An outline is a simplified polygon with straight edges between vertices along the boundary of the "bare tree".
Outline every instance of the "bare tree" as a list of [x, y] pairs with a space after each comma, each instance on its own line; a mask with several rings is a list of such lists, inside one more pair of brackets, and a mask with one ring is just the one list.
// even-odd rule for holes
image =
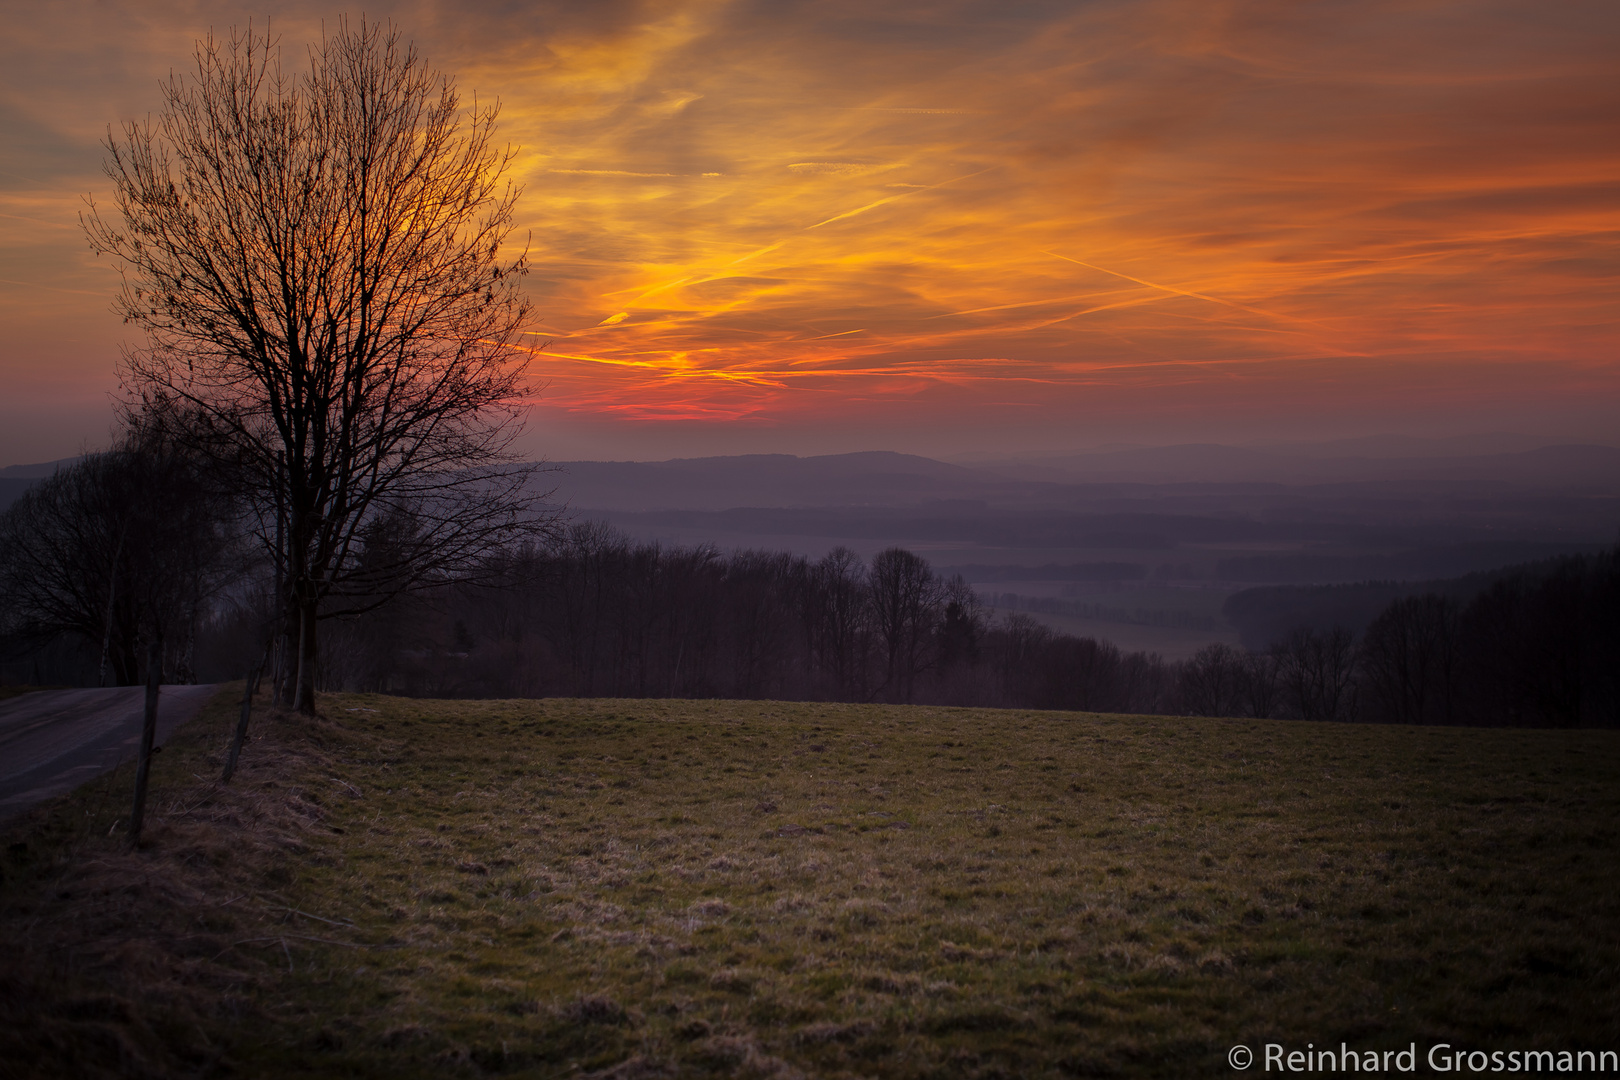
[[939, 661], [942, 669], [948, 671], [959, 664], [971, 667], [977, 663], [980, 643], [985, 629], [982, 601], [961, 574], [955, 574], [944, 583], [944, 608], [939, 629]]
[[1455, 723], [1461, 664], [1459, 625], [1460, 607], [1454, 600], [1433, 593], [1398, 600], [1390, 604], [1368, 627], [1363, 636], [1360, 660], [1376, 714], [1387, 721], [1404, 724]]
[[[508, 452], [518, 427], [523, 352], [515, 347], [528, 310], [517, 288], [525, 259], [502, 260], [518, 190], [503, 178], [512, 154], [492, 145], [496, 108], [462, 104], [451, 79], [429, 70], [396, 30], [363, 22], [339, 28], [310, 49], [308, 66], [298, 75], [283, 67], [276, 41], [250, 32], [198, 43], [194, 72], [164, 84], [165, 107], [154, 123], [131, 123], [106, 143], [117, 214], [104, 219], [93, 203], [83, 222], [93, 250], [114, 256], [125, 281], [115, 309], [146, 332], [145, 346], [127, 351], [122, 369], [131, 409], [177, 417], [176, 426], [234, 470], [283, 584], [284, 631], [298, 644], [295, 706], [312, 712], [317, 618], [361, 611], [405, 590], [455, 579], [537, 520], [527, 471]], [[362, 558], [388, 518], [386, 544]]]
[[898, 701], [908, 703], [912, 700], [916, 678], [933, 661], [929, 650], [943, 596], [941, 584], [926, 560], [905, 549], [896, 547], [884, 550], [874, 557], [869, 575], [872, 612], [885, 655], [888, 694]]
[[177, 681], [190, 681], [192, 642], [207, 604], [240, 568], [229, 526], [231, 511], [192, 458], [167, 442], [135, 433], [114, 449], [85, 455], [34, 487], [0, 517], [0, 605], [5, 608], [8, 633], [21, 644], [36, 646], [60, 634], [75, 638], [97, 657], [97, 682], [131, 686], [142, 682], [145, 645], [160, 639], [168, 646], [167, 675]]
[[862, 700], [867, 694], [867, 641], [871, 611], [865, 566], [859, 556], [845, 546], [835, 548], [813, 566], [807, 597], [808, 640], [816, 663], [831, 679], [831, 690], [836, 700]]
[[1325, 633], [1306, 627], [1298, 627], [1274, 647], [1278, 665], [1278, 678], [1296, 715], [1305, 720], [1341, 721], [1354, 718], [1356, 703], [1356, 653], [1352, 632], [1337, 625]]
[[1038, 659], [1037, 695], [1035, 702], [1039, 707], [1093, 711], [1111, 710], [1117, 706], [1121, 696], [1122, 653], [1110, 642], [1053, 633], [1045, 642]]
[[1156, 714], [1168, 712], [1174, 706], [1175, 670], [1158, 653], [1133, 652], [1122, 655], [1119, 670], [1121, 693], [1120, 712]]
[[1017, 705], [1029, 705], [1032, 698], [1029, 684], [1038, 659], [1046, 650], [1047, 645], [1057, 636], [1051, 629], [1039, 623], [1030, 615], [1020, 612], [1004, 614], [999, 625], [999, 670], [1002, 694], [1011, 703]]
[[731, 629], [732, 683], [738, 696], [746, 698], [781, 696], [780, 686], [796, 624], [802, 623], [793, 607], [802, 594], [799, 580], [807, 570], [803, 560], [789, 554], [746, 550], [733, 554], [726, 572], [726, 621]]
[[1275, 652], [1258, 653], [1248, 652], [1245, 658], [1242, 699], [1246, 715], [1255, 718], [1272, 718], [1280, 705], [1281, 692], [1279, 662]]
[[1461, 680], [1472, 702], [1471, 719], [1492, 723], [1554, 727], [1580, 727], [1589, 705], [1595, 677], [1603, 675], [1619, 657], [1611, 628], [1606, 657], [1592, 656], [1589, 650], [1603, 638], [1596, 617], [1603, 605], [1612, 608], [1607, 614], [1612, 628], [1615, 591], [1611, 582], [1606, 597], [1582, 560], [1567, 560], [1537, 579], [1518, 575], [1501, 580], [1473, 599], [1464, 611], [1459, 626], [1469, 652], [1466, 680]]
[[1245, 710], [1244, 692], [1248, 674], [1247, 658], [1244, 652], [1224, 642], [1216, 642], [1205, 646], [1186, 662], [1180, 674], [1179, 689], [1184, 708], [1192, 715], [1224, 717], [1239, 715]]

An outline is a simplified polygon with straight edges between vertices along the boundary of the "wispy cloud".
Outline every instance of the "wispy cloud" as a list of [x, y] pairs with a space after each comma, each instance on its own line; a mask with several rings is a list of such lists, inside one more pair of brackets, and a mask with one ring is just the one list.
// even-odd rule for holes
[[[1443, 404], [1462, 380], [1509, 403], [1528, 386], [1588, 398], [1596, 387], [1620, 396], [1617, 236], [1620, 232], [1620, 9], [1609, 3], [1478, 0], [1302, 5], [1273, 0], [891, 5], [869, 18], [845, 3], [543, 3], [466, 8], [435, 0], [367, 9], [396, 19], [465, 90], [502, 99], [502, 134], [521, 146], [522, 232], [531, 237], [535, 302], [560, 348], [534, 360], [556, 406], [643, 418], [824, 423], [848, 408], [958, 417], [971, 401], [995, 401], [1054, 427], [1098, 403], [1150, 413], [1166, 395], [1280, 410], [1325, 400], [1375, 406], [1397, 393]], [[91, 19], [84, 0], [26, 15], [0, 57], [17, 65], [1, 102], [22, 119], [0, 195], [9, 222], [0, 276], [32, 282], [39, 251], [53, 251], [49, 287], [93, 292], [106, 284], [61, 230], [78, 192], [94, 188], [100, 125], [156, 106], [155, 79], [184, 63], [191, 38], [240, 18], [213, 1], [147, 5]], [[313, 1], [284, 5], [277, 26], [296, 47], [321, 15]], [[32, 327], [27, 301], [0, 296], [6, 319]]]

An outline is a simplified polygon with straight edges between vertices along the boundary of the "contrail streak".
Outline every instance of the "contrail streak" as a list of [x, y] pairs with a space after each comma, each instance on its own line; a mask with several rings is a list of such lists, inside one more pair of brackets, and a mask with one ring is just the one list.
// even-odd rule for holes
[[993, 170], [996, 166], [992, 166], [974, 173], [961, 176], [926, 187], [905, 192], [869, 203], [864, 206], [839, 214], [810, 226], [806, 226], [806, 231], [845, 219], [897, 200], [925, 191], [931, 190], [978, 176]]
[[1194, 298], [1271, 318], [1304, 323], [1326, 329], [1320, 324], [1309, 320], [1256, 308], [1205, 294], [1152, 282], [1088, 263], [1057, 253], [1043, 250], [1043, 254], [1132, 282], [1143, 286], [1178, 295]]

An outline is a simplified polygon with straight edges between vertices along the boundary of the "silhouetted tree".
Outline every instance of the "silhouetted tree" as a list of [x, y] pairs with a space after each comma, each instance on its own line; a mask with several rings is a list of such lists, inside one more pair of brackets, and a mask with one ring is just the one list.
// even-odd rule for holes
[[725, 618], [734, 664], [728, 680], [736, 697], [750, 698], [779, 696], [788, 665], [793, 631], [803, 625], [796, 608], [801, 594], [799, 578], [804, 568], [804, 561], [783, 553], [741, 551], [732, 557], [725, 573]]
[[1250, 676], [1248, 658], [1244, 652], [1225, 643], [1218, 642], [1203, 646], [1182, 668], [1178, 687], [1184, 709], [1193, 715], [1212, 716], [1234, 716], [1246, 713], [1248, 681]]
[[1176, 672], [1158, 653], [1132, 652], [1122, 655], [1119, 669], [1120, 699], [1117, 708], [1121, 711], [1131, 713], [1164, 714], [1174, 710]]
[[169, 658], [164, 664], [171, 679], [187, 682], [192, 676], [191, 651], [208, 602], [239, 568], [232, 538], [230, 501], [211, 485], [196, 460], [172, 444], [143, 432], [131, 432], [116, 449], [86, 455], [31, 488], [0, 517], [0, 597], [14, 641], [36, 646], [58, 635], [72, 635], [98, 658], [98, 682], [132, 686], [145, 680], [141, 662], [152, 639], [164, 640]]
[[931, 663], [930, 647], [941, 599], [940, 584], [926, 560], [903, 548], [889, 548], [874, 557], [869, 576], [869, 586], [874, 620], [884, 653], [886, 677], [885, 686], [891, 699], [905, 703], [912, 700], [917, 676]]
[[939, 631], [939, 663], [942, 670], [949, 671], [960, 665], [971, 666], [977, 664], [980, 641], [983, 631], [982, 603], [962, 576], [957, 574], [944, 584], [944, 604]]
[[1259, 653], [1249, 652], [1245, 657], [1241, 697], [1244, 715], [1255, 718], [1270, 718], [1277, 714], [1281, 702], [1280, 672], [1277, 655], [1272, 652]]
[[1025, 705], [1033, 703], [1034, 694], [1032, 684], [1038, 658], [1043, 652], [1047, 643], [1055, 636], [1053, 631], [1027, 614], [1014, 612], [1004, 615], [992, 635], [996, 650], [996, 665], [1000, 678], [1002, 699], [1012, 704]]
[[1040, 690], [1034, 703], [1040, 707], [1094, 711], [1113, 711], [1122, 701], [1120, 680], [1122, 659], [1119, 649], [1111, 643], [1088, 638], [1077, 638], [1066, 634], [1049, 636], [1040, 653], [1038, 684]]
[[1291, 632], [1276, 648], [1278, 675], [1287, 703], [1298, 717], [1307, 720], [1335, 721], [1353, 719], [1355, 710], [1355, 654], [1353, 634], [1340, 626], [1324, 633], [1302, 627]]
[[1569, 559], [1539, 577], [1517, 576], [1500, 581], [1471, 601], [1461, 616], [1472, 716], [1481, 722], [1556, 727], [1613, 723], [1612, 694], [1620, 657], [1615, 628], [1615, 606], [1620, 600], [1615, 581], [1613, 554], [1593, 560]]
[[1459, 605], [1453, 600], [1433, 593], [1394, 601], [1370, 624], [1362, 637], [1360, 663], [1370, 710], [1377, 719], [1406, 724], [1448, 724], [1456, 722], [1460, 672]]
[[821, 674], [829, 678], [832, 697], [838, 700], [864, 700], [869, 694], [868, 668], [869, 638], [872, 607], [864, 563], [853, 551], [839, 545], [812, 567], [806, 597], [806, 612], [808, 640], [814, 663]]
[[[502, 179], [511, 154], [493, 147], [495, 108], [463, 110], [451, 80], [428, 70], [396, 31], [341, 22], [316, 46], [302, 75], [283, 70], [275, 42], [250, 34], [199, 43], [191, 77], [172, 76], [156, 123], [130, 122], [107, 146], [117, 214], [105, 219], [93, 207], [84, 222], [93, 250], [114, 256], [125, 279], [116, 310], [146, 332], [146, 345], [127, 354], [122, 372], [135, 409], [164, 414], [238, 478], [267, 553], [281, 571], [287, 635], [300, 644], [296, 707], [312, 711], [318, 617], [358, 612], [404, 590], [463, 577], [536, 522], [527, 475], [506, 453], [516, 429], [522, 353], [514, 348], [527, 310], [516, 285], [525, 260], [502, 261], [517, 191]], [[390, 514], [412, 526], [392, 547], [386, 577], [360, 558], [374, 520]]]

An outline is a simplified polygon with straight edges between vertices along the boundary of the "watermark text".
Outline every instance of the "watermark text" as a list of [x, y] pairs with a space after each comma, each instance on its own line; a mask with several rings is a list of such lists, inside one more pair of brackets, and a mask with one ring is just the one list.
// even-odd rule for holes
[[1281, 1044], [1265, 1043], [1259, 1054], [1243, 1043], [1229, 1048], [1227, 1062], [1234, 1070], [1245, 1071], [1258, 1064], [1260, 1071], [1286, 1073], [1348, 1073], [1396, 1074], [1423, 1071], [1433, 1074], [1474, 1074], [1555, 1073], [1620, 1074], [1620, 1052], [1609, 1050], [1493, 1050], [1458, 1048], [1448, 1043], [1438, 1043], [1421, 1050], [1416, 1042], [1403, 1049], [1357, 1050], [1342, 1042], [1338, 1048], [1318, 1047], [1308, 1042], [1304, 1048], [1290, 1048]]

